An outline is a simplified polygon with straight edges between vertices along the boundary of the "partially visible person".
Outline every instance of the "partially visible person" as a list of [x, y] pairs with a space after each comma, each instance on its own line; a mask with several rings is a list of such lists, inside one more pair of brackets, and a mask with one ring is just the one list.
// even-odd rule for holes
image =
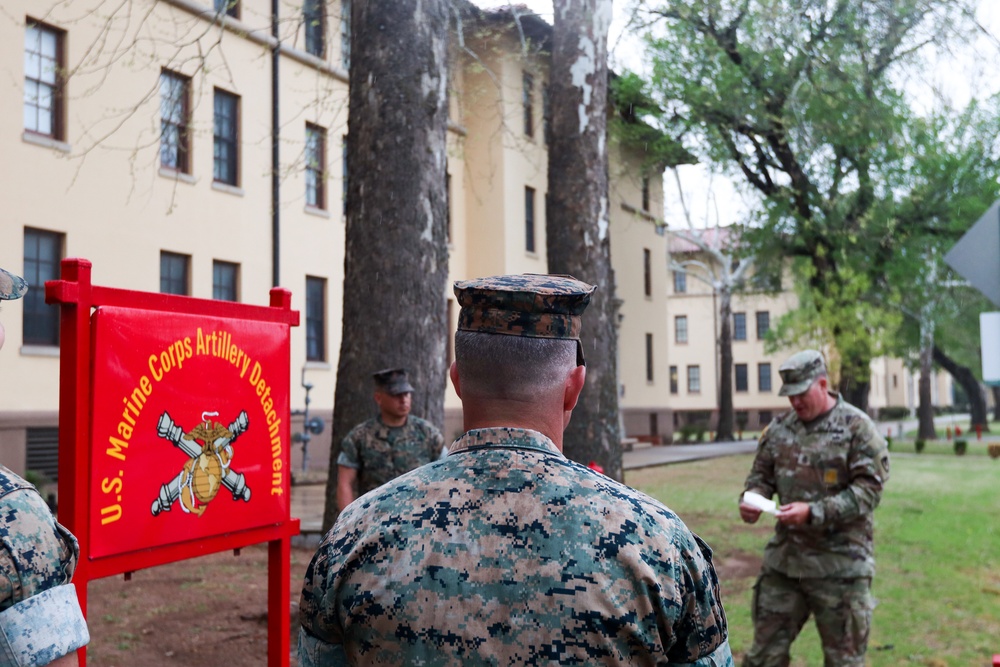
[[783, 384], [779, 394], [788, 397], [793, 410], [775, 419], [763, 432], [738, 510], [744, 522], [755, 523], [762, 511], [745, 497], [750, 491], [768, 499], [777, 494], [781, 506], [777, 509], [775, 535], [765, 548], [762, 570], [754, 589], [752, 608], [754, 641], [742, 664], [746, 667], [787, 667], [791, 645], [811, 614], [814, 618], [822, 641], [825, 667], [864, 667], [873, 607], [870, 589], [875, 570], [873, 543], [873, 514], [889, 476], [889, 457], [886, 443], [869, 417], [831, 391], [823, 354], [812, 349], [792, 355], [779, 369]]
[[379, 409], [379, 415], [360, 424], [351, 430], [343, 441], [338, 459], [337, 496], [338, 508], [342, 511], [358, 497], [413, 469], [440, 458], [443, 451], [443, 436], [431, 423], [410, 414], [413, 388], [409, 382], [406, 370], [402, 368], [380, 370], [374, 374], [374, 399]]
[[[74, 587], [70, 582], [78, 561], [79, 547], [76, 538], [56, 521], [35, 487], [0, 464], [0, 667], [22, 667], [48, 665], [67, 667], [78, 665], [76, 650], [89, 642], [89, 635]], [[0, 300], [19, 299], [28, 288], [22, 278], [0, 268]], [[0, 348], [5, 340], [5, 332], [0, 324]]]
[[453, 444], [447, 457], [401, 476], [354, 502], [340, 517], [319, 548], [306, 573], [300, 604], [299, 654], [301, 667], [325, 665], [476, 667], [482, 665], [660, 665], [732, 666], [726, 621], [710, 549], [663, 504], [563, 456], [563, 435], [587, 376], [580, 341], [581, 316], [595, 288], [567, 276], [514, 275], [460, 282], [454, 287], [461, 308], [451, 378], [462, 403], [466, 433]]

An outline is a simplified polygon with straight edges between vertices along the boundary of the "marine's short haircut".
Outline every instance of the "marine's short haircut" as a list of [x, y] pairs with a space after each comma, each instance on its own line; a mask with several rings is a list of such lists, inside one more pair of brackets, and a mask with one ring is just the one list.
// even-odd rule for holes
[[531, 400], [563, 385], [570, 372], [576, 367], [576, 340], [537, 338], [508, 335], [499, 335], [465, 331], [457, 331], [455, 335], [455, 353], [463, 393], [486, 398], [498, 398], [520, 400]]

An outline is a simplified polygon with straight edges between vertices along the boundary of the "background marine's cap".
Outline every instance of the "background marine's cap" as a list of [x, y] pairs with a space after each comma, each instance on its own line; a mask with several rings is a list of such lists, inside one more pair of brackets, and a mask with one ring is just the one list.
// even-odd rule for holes
[[27, 290], [28, 286], [24, 279], [5, 270], [0, 267], [0, 299], [7, 300], [12, 300], [21, 298]]
[[403, 368], [396, 368], [394, 369], [384, 369], [373, 374], [376, 390], [393, 396], [405, 393], [411, 393], [415, 390], [408, 381], [407, 371]]
[[791, 396], [803, 393], [809, 389], [818, 377], [827, 373], [823, 355], [817, 350], [807, 350], [795, 354], [787, 360], [778, 368], [783, 384], [779, 392], [779, 396]]
[[460, 306], [458, 330], [480, 333], [572, 340], [577, 342], [577, 365], [585, 365], [580, 337], [582, 313], [586, 308], [596, 287], [565, 275], [521, 274], [489, 277], [456, 282], [453, 288]]

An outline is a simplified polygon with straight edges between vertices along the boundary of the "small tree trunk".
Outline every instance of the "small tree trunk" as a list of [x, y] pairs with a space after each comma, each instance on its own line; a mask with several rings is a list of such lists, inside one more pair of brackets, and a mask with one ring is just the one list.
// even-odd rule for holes
[[946, 370], [963, 388], [968, 396], [970, 404], [970, 419], [973, 429], [977, 425], [982, 425], [984, 432], [989, 432], [989, 426], [986, 413], [985, 400], [978, 381], [969, 367], [962, 366], [946, 355], [938, 346], [933, 345], [933, 361]]
[[992, 386], [991, 389], [993, 398], [994, 406], [994, 421], [1000, 421], [1000, 386]]
[[386, 367], [407, 367], [414, 388], [413, 412], [441, 428], [446, 374], [446, 287], [447, 277], [446, 216], [446, 169], [448, 0], [395, 0], [391, 2], [353, 2], [347, 151], [351, 174], [348, 184], [344, 279], [343, 332], [335, 393], [331, 451], [323, 530], [330, 528], [336, 517], [336, 463], [342, 439], [354, 425], [374, 415], [372, 373]]
[[925, 440], [934, 440], [937, 436], [934, 421], [934, 414], [931, 399], [931, 382], [933, 370], [933, 342], [928, 346], [922, 347], [920, 354], [920, 377], [918, 389], [919, 394], [918, 417], [919, 424], [917, 438]]
[[611, 16], [611, 0], [555, 0], [550, 88], [552, 138], [549, 149], [549, 192], [546, 220], [548, 263], [551, 273], [568, 274], [599, 287], [583, 318], [583, 339], [587, 364], [587, 381], [564, 437], [566, 457], [586, 464], [593, 461], [601, 465], [610, 477], [621, 480], [621, 434], [618, 402], [617, 341], [614, 275], [610, 263], [608, 195], [607, 116], [607, 37]]
[[724, 288], [720, 293], [719, 317], [721, 323], [719, 341], [720, 370], [719, 383], [719, 405], [717, 430], [715, 440], [718, 442], [734, 440], [733, 371], [731, 294]]

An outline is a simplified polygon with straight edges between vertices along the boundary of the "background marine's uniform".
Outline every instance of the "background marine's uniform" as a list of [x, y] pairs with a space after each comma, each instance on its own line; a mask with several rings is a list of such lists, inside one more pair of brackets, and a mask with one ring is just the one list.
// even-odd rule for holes
[[731, 666], [726, 622], [709, 548], [670, 510], [653, 499], [566, 459], [549, 439], [539, 433], [521, 429], [491, 428], [470, 431], [454, 443], [447, 458], [398, 478], [351, 505], [340, 517], [308, 568], [301, 600], [300, 659], [303, 665], [529, 665], [550, 664]]
[[362, 495], [411, 470], [440, 458], [443, 446], [443, 437], [435, 427], [425, 420], [409, 415], [406, 424], [400, 427], [389, 427], [376, 417], [354, 427], [343, 441], [337, 465], [358, 469], [358, 496]]
[[[827, 659], [838, 665], [864, 664], [849, 656], [864, 653], [872, 610], [870, 587], [875, 568], [873, 542], [873, 515], [890, 472], [887, 445], [868, 416], [838, 396], [834, 409], [805, 425], [793, 410], [774, 420], [764, 432], [744, 488], [769, 498], [776, 494], [783, 505], [798, 501], [810, 504], [810, 518], [806, 525], [792, 527], [777, 522], [775, 534], [765, 548], [762, 574], [755, 587], [753, 609], [756, 642], [744, 665], [779, 665], [811, 611], [822, 634], [829, 635], [824, 643]], [[797, 586], [807, 587], [814, 599], [826, 601], [811, 608], [802, 607], [791, 591]], [[832, 647], [837, 644], [843, 649], [838, 655]]]
[[79, 548], [75, 537], [55, 521], [47, 506], [33, 486], [5, 467], [0, 466], [0, 667], [28, 665], [44, 665], [85, 645], [90, 640], [86, 624], [81, 612], [74, 587], [70, 582], [79, 557]]

